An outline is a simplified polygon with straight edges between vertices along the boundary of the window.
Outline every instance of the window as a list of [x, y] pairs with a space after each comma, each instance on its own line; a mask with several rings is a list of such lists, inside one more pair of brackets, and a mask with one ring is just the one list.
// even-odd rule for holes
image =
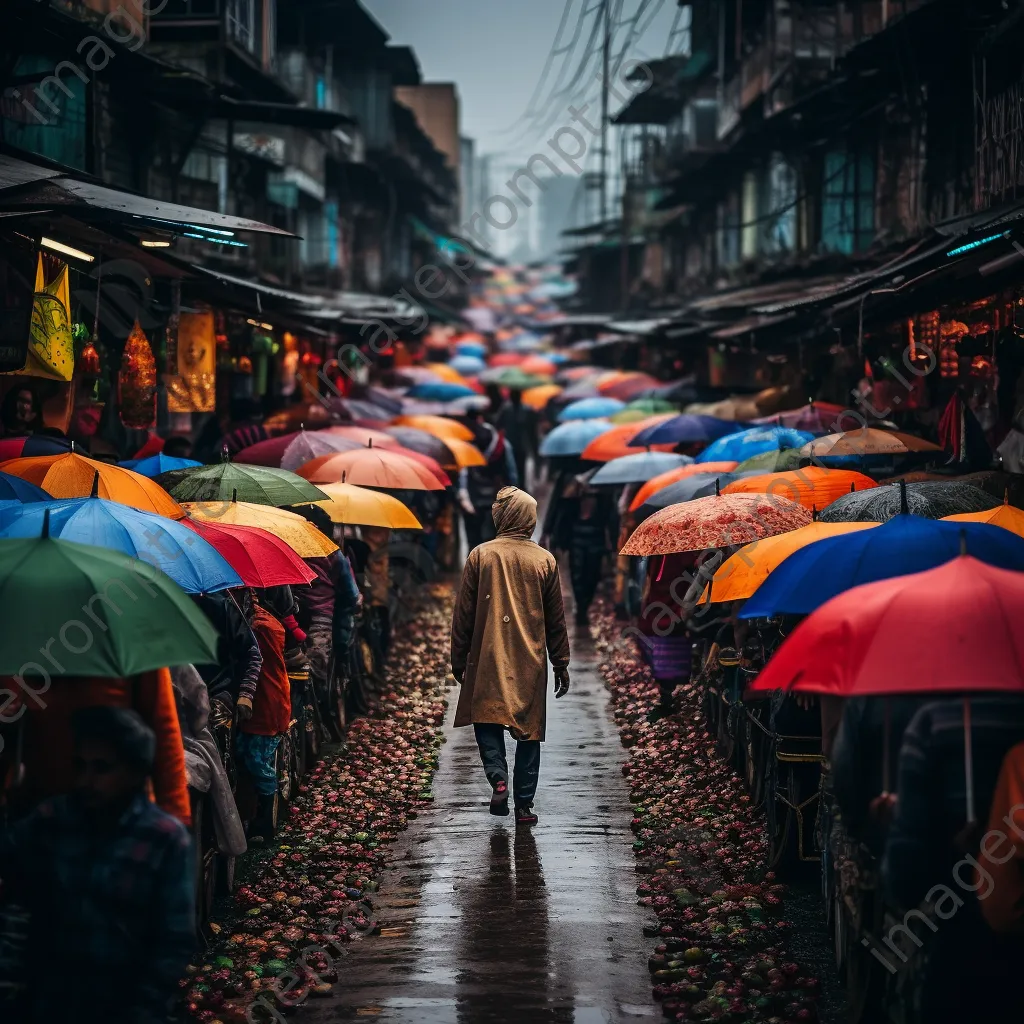
[[227, 0], [226, 17], [227, 34], [230, 39], [251, 53], [257, 54], [256, 12], [256, 0]]
[[183, 19], [207, 18], [216, 18], [220, 12], [220, 0], [169, 0], [166, 4], [158, 5], [151, 15], [154, 20], [161, 21], [171, 21]]
[[844, 148], [827, 152], [824, 163], [822, 198], [821, 243], [826, 250], [849, 254], [865, 250], [874, 239], [875, 216], [874, 205], [875, 168], [873, 155], [867, 150], [852, 152]]

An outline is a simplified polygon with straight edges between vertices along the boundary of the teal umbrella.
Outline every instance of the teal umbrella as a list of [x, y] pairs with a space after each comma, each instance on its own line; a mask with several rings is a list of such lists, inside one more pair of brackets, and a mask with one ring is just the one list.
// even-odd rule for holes
[[143, 562], [117, 552], [49, 537], [49, 515], [43, 521], [43, 536], [30, 539], [0, 539], [0, 606], [3, 610], [4, 641], [0, 646], [0, 673], [27, 679], [69, 675], [80, 676], [124, 677], [162, 667], [216, 662], [217, 632], [184, 591], [166, 575]]

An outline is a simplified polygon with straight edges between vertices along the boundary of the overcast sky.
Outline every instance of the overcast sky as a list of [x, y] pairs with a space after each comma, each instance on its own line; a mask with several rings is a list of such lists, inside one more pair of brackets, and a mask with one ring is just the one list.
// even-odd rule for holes
[[[583, 95], [597, 102], [598, 52], [577, 87], [547, 103], [533, 130], [521, 120], [540, 77], [561, 20], [566, 0], [361, 0], [397, 44], [411, 45], [416, 50], [425, 80], [456, 82], [462, 102], [462, 133], [478, 141], [478, 152], [505, 153], [510, 164], [536, 150], [536, 142], [551, 135], [546, 123], [553, 116], [559, 126], [570, 123], [565, 111], [571, 102], [584, 102]], [[630, 47], [627, 57], [638, 59], [663, 56], [677, 7], [676, 0], [613, 0], [613, 11], [621, 4], [620, 22], [629, 22], [638, 9], [642, 11], [641, 25], [650, 26]], [[555, 60], [542, 99], [550, 95], [562, 69], [561, 87], [569, 83], [578, 60], [586, 50], [593, 14], [579, 34], [571, 65], [565, 65], [565, 56]], [[571, 5], [562, 44], [571, 42], [582, 6], [595, 7], [593, 0], [568, 0]], [[628, 27], [621, 27], [617, 35], [624, 41]], [[506, 131], [520, 120], [518, 130]]]

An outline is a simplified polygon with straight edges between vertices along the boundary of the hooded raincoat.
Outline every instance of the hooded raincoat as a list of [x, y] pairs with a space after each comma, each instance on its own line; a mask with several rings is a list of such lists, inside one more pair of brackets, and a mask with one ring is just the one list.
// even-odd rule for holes
[[537, 502], [529, 494], [514, 487], [502, 488], [492, 509], [497, 538], [474, 549], [467, 559], [452, 624], [451, 651], [452, 672], [462, 681], [455, 726], [489, 723], [505, 726], [516, 739], [541, 740], [545, 739], [548, 657], [555, 668], [568, 666], [570, 654], [557, 567], [553, 555], [530, 540], [537, 523]]

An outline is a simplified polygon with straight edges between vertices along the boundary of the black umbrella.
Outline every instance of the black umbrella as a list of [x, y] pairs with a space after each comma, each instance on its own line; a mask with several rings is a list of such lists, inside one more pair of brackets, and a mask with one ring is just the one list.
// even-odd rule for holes
[[897, 515], [909, 513], [932, 519], [941, 519], [951, 515], [984, 511], [995, 507], [1001, 503], [997, 498], [975, 486], [958, 482], [943, 482], [933, 481], [910, 483], [901, 482], [853, 492], [834, 501], [819, 514], [819, 522], [885, 522]]

